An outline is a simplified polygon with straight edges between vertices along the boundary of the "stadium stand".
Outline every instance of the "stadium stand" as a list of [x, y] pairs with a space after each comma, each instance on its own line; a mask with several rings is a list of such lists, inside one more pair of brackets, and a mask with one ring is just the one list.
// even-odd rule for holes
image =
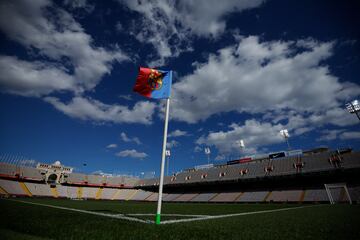
[[266, 200], [266, 201], [271, 202], [300, 202], [301, 200], [302, 191], [300, 190], [290, 190], [286, 191], [272, 191], [272, 193]]
[[70, 173], [72, 174], [68, 174], [66, 179], [65, 182], [71, 184], [85, 184], [83, 183], [87, 182], [87, 178], [85, 174], [75, 173]]
[[96, 194], [98, 190], [98, 188], [92, 187], [83, 187], [82, 194], [82, 198], [87, 199], [94, 199], [96, 198]]
[[0, 179], [0, 184], [1, 188], [7, 192], [7, 193], [11, 195], [28, 196], [28, 195], [20, 185], [20, 183], [16, 181], [8, 180], [6, 180]]
[[143, 201], [153, 193], [151, 192], [144, 191], [142, 190], [138, 190], [132, 197], [127, 200]]
[[218, 194], [216, 193], [201, 193], [199, 194], [189, 201], [194, 202], [207, 202], [211, 199], [215, 197]]
[[187, 193], [183, 194], [177, 198], [176, 197], [176, 201], [181, 202], [185, 202], [192, 201], [190, 200], [194, 198], [199, 194], [195, 193]]
[[[360, 200], [360, 184], [357, 177], [360, 169], [360, 153], [349, 150], [330, 151], [322, 147], [319, 151], [315, 152], [308, 151], [301, 154], [272, 159], [266, 157], [245, 163], [236, 162], [229, 165], [221, 164], [205, 168], [191, 168], [170, 176], [165, 176], [163, 201], [174, 202], [306, 202], [330, 202], [324, 184], [343, 183], [347, 185], [352, 200], [357, 204]], [[7, 163], [0, 163], [0, 195], [30, 196], [93, 199], [148, 201], [157, 201], [159, 178], [141, 179], [125, 176], [115, 176], [89, 175], [78, 173], [73, 173], [71, 167], [65, 167], [59, 164], [38, 164], [36, 168], [18, 166]], [[336, 202], [344, 202], [348, 201], [344, 188], [330, 190], [333, 198]], [[51, 175], [56, 175], [55, 180], [49, 181]]]
[[50, 185], [45, 184], [41, 184], [26, 182], [25, 184], [27, 188], [31, 193], [34, 196], [40, 196], [45, 197], [45, 196], [49, 197], [52, 196], [51, 190], [50, 189]]
[[101, 199], [103, 199], [112, 200], [113, 196], [114, 196], [118, 189], [112, 188], [104, 188], [102, 192], [102, 196]]
[[329, 200], [325, 189], [310, 189], [305, 191], [304, 202], [328, 202]]
[[226, 192], [228, 193], [223, 192], [218, 194], [213, 198], [209, 201], [212, 202], [233, 202], [240, 196], [241, 192]]
[[0, 175], [6, 176], [9, 177], [15, 176], [17, 172], [17, 168], [16, 165], [9, 164], [0, 162]]
[[244, 192], [238, 200], [237, 198], [237, 202], [262, 202], [269, 193], [268, 191], [258, 191], [254, 192]]
[[45, 173], [42, 174], [39, 170], [35, 168], [25, 167], [20, 167], [20, 178], [32, 180], [43, 181], [45, 180]]

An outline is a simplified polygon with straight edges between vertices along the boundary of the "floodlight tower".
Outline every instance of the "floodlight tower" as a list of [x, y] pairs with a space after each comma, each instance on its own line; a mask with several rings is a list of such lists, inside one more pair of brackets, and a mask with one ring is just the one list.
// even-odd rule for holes
[[208, 163], [209, 165], [210, 157], [211, 152], [209, 147], [205, 147], [205, 149], [204, 149], [206, 156], [207, 154]]
[[280, 130], [280, 133], [284, 138], [288, 146], [289, 151], [291, 149], [288, 139], [290, 135], [289, 134], [287, 129], [282, 129], [284, 130]]
[[346, 107], [349, 112], [349, 113], [354, 114], [354, 112], [359, 120], [360, 120], [360, 114], [359, 116], [360, 108], [360, 104], [358, 100], [355, 100], [351, 102], [346, 104]]
[[171, 154], [170, 150], [169, 149], [165, 151], [165, 154], [167, 158], [167, 176], [169, 176], [169, 161]]
[[245, 147], [244, 140], [242, 139], [240, 140], [237, 141], [237, 142], [240, 148], [240, 154], [244, 151]]

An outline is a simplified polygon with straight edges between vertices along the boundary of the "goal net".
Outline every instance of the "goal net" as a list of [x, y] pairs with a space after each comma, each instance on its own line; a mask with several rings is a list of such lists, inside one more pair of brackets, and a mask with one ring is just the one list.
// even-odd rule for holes
[[348, 203], [352, 204], [352, 201], [347, 187], [345, 183], [338, 183], [334, 184], [324, 184], [330, 203], [330, 204], [341, 203]]

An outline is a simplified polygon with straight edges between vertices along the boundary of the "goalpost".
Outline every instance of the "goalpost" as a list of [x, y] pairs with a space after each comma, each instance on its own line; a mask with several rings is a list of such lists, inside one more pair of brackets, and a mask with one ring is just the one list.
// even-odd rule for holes
[[[345, 197], [346, 196], [350, 204], [352, 204], [352, 202], [346, 183], [336, 183], [334, 184], [324, 184], [326, 190], [330, 203], [330, 204], [334, 204], [337, 202], [343, 201], [343, 200]], [[336, 189], [340, 189], [340, 195], [334, 197], [331, 190], [338, 190]], [[343, 191], [343, 194], [341, 194], [341, 191]], [[341, 199], [339, 198], [344, 197]], [[338, 198], [335, 198], [336, 197]]]

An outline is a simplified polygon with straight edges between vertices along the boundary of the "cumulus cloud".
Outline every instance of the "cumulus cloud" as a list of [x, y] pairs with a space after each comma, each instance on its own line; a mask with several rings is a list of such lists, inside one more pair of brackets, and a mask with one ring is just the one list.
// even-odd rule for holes
[[122, 140], [122, 141], [127, 142], [133, 142], [139, 145], [141, 144], [141, 140], [140, 142], [139, 138], [136, 137], [130, 138], [125, 134], [127, 133], [122, 132], [120, 135], [120, 136]]
[[355, 139], [360, 139], [360, 132], [344, 132], [340, 134], [340, 139], [344, 140]]
[[172, 132], [168, 134], [168, 136], [169, 138], [174, 137], [188, 136], [189, 135], [186, 131], [182, 131], [182, 130], [177, 129]]
[[67, 115], [74, 118], [78, 118], [84, 120], [88, 120], [96, 122], [131, 123], [152, 124], [152, 118], [155, 108], [156, 107], [154, 103], [146, 101], [141, 102], [137, 102], [131, 109], [126, 106], [118, 105], [109, 105], [93, 99], [78, 96], [73, 98], [70, 102], [66, 103], [61, 102], [58, 98], [52, 97], [48, 97], [44, 98], [45, 101], [50, 103], [57, 109]]
[[255, 36], [240, 37], [239, 44], [221, 49], [216, 54], [210, 55], [206, 63], [197, 63], [193, 73], [183, 77], [180, 81], [174, 84], [172, 94], [173, 98], [171, 111], [170, 115], [173, 119], [193, 123], [206, 119], [215, 114], [233, 111], [241, 113], [269, 113], [270, 118], [279, 117], [274, 112], [285, 115], [292, 111], [298, 113], [303, 118], [310, 118], [312, 123], [343, 125], [354, 124], [354, 120], [344, 113], [342, 104], [345, 100], [360, 94], [360, 88], [357, 84], [346, 82], [340, 82], [338, 78], [330, 73], [328, 66], [323, 61], [331, 56], [334, 43], [322, 43], [309, 39], [298, 41], [279, 41], [263, 42]]
[[110, 144], [105, 147], [109, 149], [117, 148], [118, 147], [117, 144]]
[[39, 96], [48, 94], [55, 91], [70, 90], [74, 92], [81, 92], [92, 89], [98, 84], [103, 76], [111, 72], [111, 64], [114, 60], [121, 61], [129, 59], [120, 49], [107, 50], [100, 47], [95, 47], [92, 37], [86, 33], [80, 24], [66, 11], [60, 8], [48, 0], [40, 0], [30, 1], [20, 0], [18, 1], [1, 1], [0, 6], [0, 30], [10, 39], [19, 43], [33, 53], [29, 56], [29, 60], [35, 57], [38, 61], [22, 60], [12, 56], [0, 56], [0, 68], [2, 72], [0, 79], [0, 85], [2, 90], [12, 93], [29, 96]]
[[217, 0], [200, 0], [196, 1], [188, 0], [179, 1], [169, 0], [147, 1], [120, 0], [119, 2], [123, 4], [133, 11], [139, 13], [139, 19], [133, 25], [134, 31], [134, 35], [139, 41], [151, 44], [155, 49], [160, 59], [151, 63], [155, 66], [164, 64], [166, 58], [178, 56], [181, 52], [192, 50], [190, 44], [192, 36], [209, 37], [217, 37], [226, 30], [226, 24], [224, 17], [229, 14], [235, 12], [240, 12], [247, 9], [258, 7], [264, 0], [232, 0], [222, 1], [220, 5]]
[[174, 148], [179, 146], [181, 144], [179, 142], [175, 140], [170, 140], [172, 141], [168, 141], [166, 145], [167, 148], [170, 149]]
[[122, 157], [138, 158], [141, 159], [145, 158], [149, 155], [143, 152], [138, 152], [137, 150], [133, 149], [130, 150], [124, 150], [115, 154], [117, 155], [115, 156]]
[[284, 140], [278, 132], [285, 127], [280, 124], [273, 125], [267, 122], [261, 122], [253, 119], [245, 121], [244, 125], [233, 124], [229, 125], [230, 129], [227, 131], [210, 132], [208, 135], [203, 136], [196, 140], [196, 143], [200, 145], [203, 144], [210, 146], [214, 146], [218, 149], [221, 154], [220, 155], [227, 153], [235, 152], [240, 153], [239, 139], [245, 139], [247, 148], [245, 148], [246, 153], [251, 153], [256, 152], [257, 148], [268, 145], [282, 142]]

